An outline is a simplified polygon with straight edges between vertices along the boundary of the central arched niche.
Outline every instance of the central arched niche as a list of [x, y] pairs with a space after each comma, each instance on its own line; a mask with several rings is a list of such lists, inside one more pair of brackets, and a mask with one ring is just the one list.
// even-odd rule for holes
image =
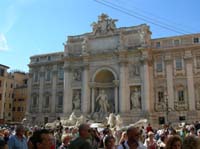
[[114, 79], [115, 81], [115, 78], [112, 72], [108, 70], [101, 70], [100, 73], [99, 71], [95, 77], [94, 81], [97, 83], [112, 83], [113, 81]]
[[107, 99], [110, 107], [109, 108], [108, 112], [110, 113], [115, 112], [115, 105], [114, 98], [115, 100], [114, 87], [115, 87], [113, 81], [116, 79], [113, 71], [109, 69], [104, 68], [99, 70], [98, 70], [95, 75], [94, 77], [94, 81], [96, 84], [94, 91], [95, 104], [94, 107], [95, 107], [94, 111], [97, 112], [98, 112], [98, 109], [97, 104], [98, 106], [97, 100], [96, 100], [98, 96], [102, 91], [103, 89], [106, 95], [107, 95]]

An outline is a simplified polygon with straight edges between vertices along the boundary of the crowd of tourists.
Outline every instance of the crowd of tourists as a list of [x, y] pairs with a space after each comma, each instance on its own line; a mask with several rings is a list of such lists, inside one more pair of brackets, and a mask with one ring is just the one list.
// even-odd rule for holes
[[93, 127], [91, 128], [89, 124], [82, 124], [78, 127], [63, 127], [62, 125], [58, 125], [54, 130], [49, 130], [42, 127], [34, 126], [36, 127], [27, 127], [22, 125], [12, 126], [1, 126], [0, 131], [0, 149], [100, 149], [98, 148], [107, 149], [170, 149], [200, 149], [200, 123], [196, 121], [196, 123], [188, 125], [183, 125], [178, 131], [169, 125], [164, 125], [158, 129], [153, 129], [149, 123], [146, 127], [142, 126], [137, 127], [135, 126], [131, 126], [117, 130], [116, 128], [110, 128], [109, 125], [104, 128]]

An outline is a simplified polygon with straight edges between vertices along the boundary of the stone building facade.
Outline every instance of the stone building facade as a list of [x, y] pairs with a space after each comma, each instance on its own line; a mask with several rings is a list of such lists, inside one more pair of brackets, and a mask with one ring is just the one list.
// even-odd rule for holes
[[29, 93], [29, 102], [28, 114], [33, 123], [42, 123], [53, 120], [57, 117], [65, 117], [74, 112], [78, 114], [90, 115], [90, 117], [98, 120], [104, 117], [109, 113], [116, 113], [120, 114], [125, 123], [132, 123], [142, 118], [148, 118], [150, 122], [156, 125], [160, 123], [169, 122], [190, 121], [197, 120], [200, 116], [200, 59], [200, 34], [195, 34], [157, 39], [151, 39], [151, 32], [149, 27], [145, 24], [129, 27], [116, 28], [115, 23], [117, 20], [109, 18], [106, 14], [102, 14], [97, 21], [92, 23], [93, 31], [82, 35], [73, 36], [69, 36], [64, 46], [64, 52], [54, 53], [32, 56], [29, 66], [30, 70]]
[[14, 94], [12, 104], [12, 112], [13, 110], [12, 118], [14, 122], [22, 122], [23, 118], [25, 117], [27, 104], [28, 94], [28, 86], [27, 88], [28, 82], [28, 74], [20, 71], [16, 71], [12, 73], [12, 74], [14, 81]]
[[13, 88], [14, 81], [12, 77], [7, 71], [9, 68], [10, 67], [0, 64], [0, 123], [3, 123], [8, 121], [12, 121], [12, 102], [13, 90], [14, 86]]

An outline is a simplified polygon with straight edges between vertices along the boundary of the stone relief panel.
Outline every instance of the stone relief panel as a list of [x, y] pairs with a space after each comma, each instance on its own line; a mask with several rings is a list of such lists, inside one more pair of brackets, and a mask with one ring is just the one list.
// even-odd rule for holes
[[130, 103], [131, 107], [130, 105], [131, 108], [129, 108], [133, 111], [141, 110], [141, 86], [131, 86], [130, 89]]
[[72, 110], [75, 111], [73, 110], [80, 111], [81, 109], [81, 89], [73, 89], [73, 93], [72, 104]]
[[140, 75], [140, 65], [138, 64], [130, 64], [129, 67], [129, 79], [133, 79], [135, 77], [139, 77]]
[[75, 69], [74, 71], [73, 69], [72, 77], [73, 81], [81, 81], [82, 79], [81, 74], [82, 76], [82, 71], [79, 69]]
[[93, 54], [98, 53], [109, 52], [114, 51], [118, 48], [119, 44], [119, 37], [117, 36], [111, 36], [113, 37], [108, 36], [110, 37], [99, 38], [91, 39], [88, 43], [88, 48], [92, 50], [89, 52]]

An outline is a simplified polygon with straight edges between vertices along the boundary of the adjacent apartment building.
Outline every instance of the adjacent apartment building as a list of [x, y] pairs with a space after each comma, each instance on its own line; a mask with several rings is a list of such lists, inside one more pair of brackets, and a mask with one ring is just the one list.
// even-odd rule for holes
[[9, 67], [4, 65], [0, 64], [0, 123], [7, 123], [15, 121], [16, 122], [21, 122], [24, 117], [26, 111], [27, 99], [27, 85], [28, 77], [27, 73], [25, 73], [18, 71], [8, 72]]

